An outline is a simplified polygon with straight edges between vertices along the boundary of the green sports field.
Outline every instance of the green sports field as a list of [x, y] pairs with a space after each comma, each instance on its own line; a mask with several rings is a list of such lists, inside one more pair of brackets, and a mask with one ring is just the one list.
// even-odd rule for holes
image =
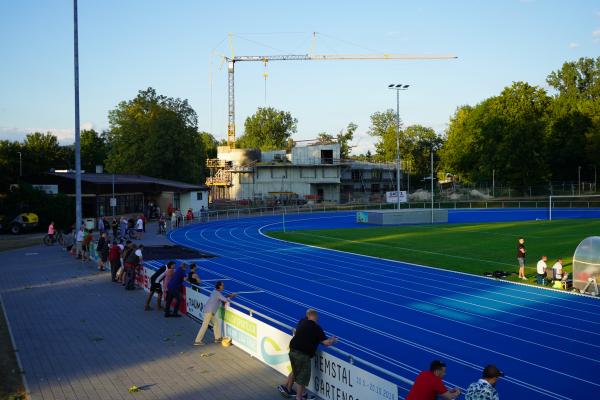
[[[567, 271], [571, 272], [571, 259], [578, 244], [586, 237], [600, 235], [600, 219], [573, 219], [567, 220], [487, 223], [381, 227], [371, 228], [304, 231], [268, 232], [269, 236], [290, 241], [327, 248], [431, 266], [481, 275], [485, 272], [491, 272], [496, 270], [517, 271], [516, 248], [517, 237], [523, 236], [526, 241], [527, 254], [526, 273], [531, 284], [535, 281], [535, 265], [542, 255], [548, 255], [548, 267], [551, 268], [557, 257], [562, 257]], [[517, 280], [517, 275], [507, 278]]]

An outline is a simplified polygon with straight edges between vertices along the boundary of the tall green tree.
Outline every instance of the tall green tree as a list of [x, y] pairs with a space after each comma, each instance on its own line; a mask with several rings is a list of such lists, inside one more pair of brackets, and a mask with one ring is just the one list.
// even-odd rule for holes
[[219, 146], [219, 142], [208, 132], [198, 132], [198, 139], [203, 150], [201, 158], [201, 163], [202, 169], [201, 180], [203, 180], [209, 175], [209, 170], [206, 166], [206, 159], [212, 159], [217, 158], [217, 147]]
[[447, 141], [442, 152], [442, 161], [444, 166], [467, 182], [490, 181], [494, 170], [497, 178], [522, 189], [546, 181], [549, 176], [546, 141], [546, 137], [551, 99], [543, 89], [521, 82], [516, 82], [504, 89], [500, 95], [486, 100], [474, 107], [463, 107], [458, 109], [451, 121], [447, 133]]
[[61, 147], [56, 136], [49, 132], [45, 134], [38, 132], [27, 135], [22, 147], [23, 169], [23, 175], [30, 175], [47, 172], [53, 169], [67, 169], [70, 164], [66, 158], [69, 154], [65, 148]]
[[291, 135], [297, 131], [297, 119], [293, 118], [289, 112], [281, 111], [271, 107], [260, 107], [255, 114], [246, 119], [244, 127], [244, 134], [237, 139], [236, 146], [240, 148], [257, 148], [265, 151], [281, 149], [285, 148], [287, 142]]
[[[394, 110], [390, 109], [382, 112], [376, 112], [370, 116], [371, 124], [368, 133], [377, 138], [376, 146], [375, 160], [382, 162], [392, 162], [396, 157], [396, 141], [397, 129], [396, 114]], [[402, 124], [402, 120], [400, 120], [400, 127]], [[400, 139], [402, 142], [402, 137]]]
[[106, 165], [109, 172], [144, 174], [155, 177], [197, 183], [201, 182], [203, 169], [202, 158], [204, 153], [203, 142], [198, 135], [196, 114], [187, 101], [158, 94], [155, 89], [149, 88], [139, 92], [134, 99], [122, 102], [114, 109], [109, 112], [109, 123], [110, 129], [108, 135], [110, 150]]
[[547, 78], [547, 82], [556, 92], [548, 134], [549, 152], [553, 179], [573, 180], [577, 166], [582, 166], [585, 170], [591, 166], [599, 167], [598, 154], [600, 154], [600, 57], [596, 58], [582, 58], [573, 62], [565, 62], [559, 70], [551, 72]]
[[96, 165], [104, 165], [109, 153], [108, 136], [108, 132], [99, 133], [92, 129], [93, 130], [85, 130], [81, 131], [80, 136], [81, 162], [82, 169], [88, 172], [94, 172]]

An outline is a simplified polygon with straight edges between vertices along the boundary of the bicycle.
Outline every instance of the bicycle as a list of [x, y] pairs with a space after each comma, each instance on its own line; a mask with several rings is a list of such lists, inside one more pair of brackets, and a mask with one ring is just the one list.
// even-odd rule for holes
[[46, 234], [43, 238], [43, 244], [47, 246], [51, 246], [55, 243], [61, 244], [59, 245], [64, 246], [65, 241], [64, 240], [63, 234], [60, 232], [56, 232], [52, 237], [50, 234]]

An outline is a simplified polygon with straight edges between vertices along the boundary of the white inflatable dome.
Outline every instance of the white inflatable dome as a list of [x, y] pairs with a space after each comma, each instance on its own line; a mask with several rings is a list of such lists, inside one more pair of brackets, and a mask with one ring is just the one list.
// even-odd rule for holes
[[595, 278], [597, 283], [600, 285], [600, 236], [593, 236], [585, 239], [579, 244], [575, 251], [572, 262], [573, 268], [573, 286], [579, 290], [584, 289], [588, 283], [590, 278]]

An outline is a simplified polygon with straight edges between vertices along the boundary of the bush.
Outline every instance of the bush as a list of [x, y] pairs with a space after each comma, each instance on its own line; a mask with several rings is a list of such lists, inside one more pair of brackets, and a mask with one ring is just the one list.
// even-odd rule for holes
[[34, 188], [28, 184], [20, 183], [19, 188], [8, 193], [6, 197], [1, 200], [0, 205], [0, 213], [9, 216], [25, 212], [31, 212], [37, 214], [39, 218], [39, 225], [41, 230], [45, 230], [51, 221], [55, 221], [55, 226], [60, 229], [64, 229], [74, 224], [75, 220], [75, 199], [61, 194], [53, 195], [47, 194], [43, 191]]

